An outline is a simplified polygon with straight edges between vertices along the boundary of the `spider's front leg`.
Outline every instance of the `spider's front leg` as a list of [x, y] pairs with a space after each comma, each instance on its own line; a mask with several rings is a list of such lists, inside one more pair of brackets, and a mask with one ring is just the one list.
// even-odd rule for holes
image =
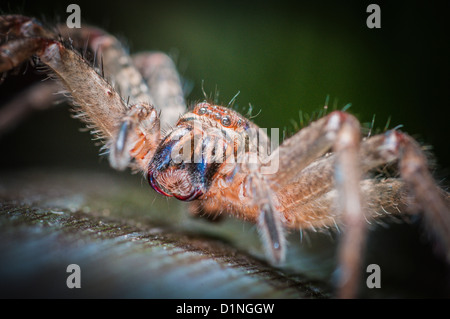
[[[19, 16], [7, 16], [2, 18], [2, 29], [11, 26], [10, 38], [0, 47], [0, 71], [4, 72], [18, 65], [34, 55], [51, 70], [50, 75], [56, 74], [71, 99], [77, 113], [77, 117], [85, 122], [94, 135], [105, 141], [107, 147], [111, 147], [110, 161], [113, 167], [120, 169], [127, 167], [131, 159], [135, 157], [138, 169], [145, 170], [159, 141], [159, 118], [156, 110], [146, 101], [137, 101], [133, 98], [133, 104], [129, 105], [125, 102], [112, 85], [105, 80], [82, 56], [72, 49], [66, 47], [63, 43], [52, 38], [47, 38], [39, 35], [52, 36], [52, 32], [43, 32], [41, 26], [36, 24], [35, 20]], [[35, 32], [31, 38], [24, 30], [31, 30]], [[145, 83], [139, 83], [140, 87], [146, 86]], [[24, 25], [29, 27], [24, 29]]]
[[[111, 167], [121, 170], [131, 165], [136, 170], [146, 171], [151, 158], [160, 138], [160, 120], [157, 111], [164, 109], [161, 119], [164, 129], [174, 124], [180, 113], [184, 113], [185, 105], [181, 84], [173, 62], [167, 55], [157, 52], [143, 53], [134, 58], [130, 57], [117, 39], [100, 29], [88, 26], [78, 29], [69, 29], [62, 25], [57, 28], [59, 33], [69, 38], [71, 42], [70, 49], [58, 40], [56, 33], [45, 29], [36, 19], [16, 15], [0, 16], [0, 30], [6, 36], [0, 49], [0, 71], [6, 71], [17, 66], [34, 54], [57, 74], [65, 90], [66, 97], [72, 100], [76, 113], [76, 117], [86, 122], [88, 126], [97, 137], [105, 141], [105, 148], [109, 150]], [[34, 86], [1, 111], [12, 120], [19, 120], [25, 112], [31, 109], [49, 105], [55, 98], [51, 91], [56, 87], [47, 83]], [[93, 56], [93, 61], [88, 62], [72, 48], [89, 50]], [[12, 121], [5, 123], [0, 122], [0, 131], [8, 127]], [[157, 110], [153, 109], [156, 102], [160, 104]], [[36, 95], [42, 98], [30, 100]]]
[[102, 30], [94, 27], [88, 26], [78, 29], [70, 29], [65, 25], [60, 25], [57, 30], [62, 34], [68, 36], [77, 48], [87, 47], [94, 56], [93, 63], [114, 85], [118, 90], [123, 98], [132, 104], [144, 101], [161, 111], [160, 117], [161, 129], [166, 130], [171, 128], [182, 114], [187, 111], [180, 79], [174, 63], [169, 56], [161, 52], [144, 52], [136, 54], [130, 57], [118, 39]]
[[111, 166], [117, 169], [125, 169], [133, 158], [137, 159], [137, 168], [145, 170], [159, 141], [159, 117], [153, 106], [144, 101], [140, 102], [134, 101], [132, 105], [127, 105], [123, 99], [109, 83], [84, 61], [82, 57], [75, 52], [66, 48], [60, 42], [50, 42], [43, 47], [42, 51], [38, 51], [38, 55], [41, 61], [50, 67], [62, 80], [72, 99], [77, 112], [76, 117], [86, 122], [89, 129], [100, 138], [106, 140], [106, 147], [110, 149], [110, 160]]

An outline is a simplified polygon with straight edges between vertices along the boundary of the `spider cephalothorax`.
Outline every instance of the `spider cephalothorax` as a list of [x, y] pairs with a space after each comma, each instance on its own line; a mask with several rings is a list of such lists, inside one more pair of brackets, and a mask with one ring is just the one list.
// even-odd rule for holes
[[[418, 213], [409, 207], [421, 207], [431, 231], [436, 234], [450, 261], [450, 213], [447, 193], [438, 187], [429, 172], [426, 159], [419, 144], [407, 134], [394, 130], [362, 140], [358, 119], [345, 112], [335, 111], [311, 123], [278, 146], [269, 145], [269, 139], [265, 133], [249, 120], [231, 109], [206, 102], [197, 103], [191, 112], [187, 112], [179, 77], [172, 60], [163, 53], [152, 52], [129, 56], [117, 39], [101, 30], [87, 26], [80, 29], [70, 29], [59, 25], [55, 31], [48, 30], [34, 19], [15, 15], [0, 16], [1, 45], [0, 50], [0, 72], [6, 72], [34, 56], [48, 67], [48, 72], [57, 78], [74, 106], [77, 116], [84, 121], [98, 138], [103, 139], [112, 167], [122, 170], [129, 167], [147, 174], [151, 186], [159, 193], [186, 201], [192, 201], [192, 212], [213, 215], [228, 213], [257, 224], [269, 260], [276, 264], [284, 261], [286, 250], [284, 229], [309, 229], [346, 228], [340, 243], [339, 260], [341, 268], [338, 290], [341, 297], [355, 296], [361, 262], [367, 221], [386, 214]], [[45, 82], [36, 86], [21, 97], [24, 101], [36, 91], [44, 92], [39, 104], [50, 103], [55, 96], [50, 93], [55, 90], [53, 82]], [[397, 162], [399, 178], [374, 178], [371, 174], [376, 168]], [[76, 50], [84, 47], [95, 58], [87, 59]], [[66, 35], [71, 41], [66, 42], [58, 34]]]
[[202, 102], [195, 105], [192, 111], [181, 116], [174, 128], [160, 143], [149, 165], [148, 178], [151, 185], [157, 192], [167, 196], [173, 196], [180, 200], [189, 201], [207, 196], [212, 184], [220, 180], [223, 186], [229, 187], [236, 174], [239, 163], [244, 160], [244, 155], [250, 151], [252, 145], [256, 145], [255, 136], [251, 133], [257, 130], [257, 126], [251, 123], [244, 117], [232, 109], [206, 102]]

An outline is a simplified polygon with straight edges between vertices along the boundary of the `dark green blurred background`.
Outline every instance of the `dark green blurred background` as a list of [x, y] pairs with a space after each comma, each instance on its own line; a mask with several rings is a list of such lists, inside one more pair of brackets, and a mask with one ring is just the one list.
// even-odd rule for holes
[[[176, 2], [172, 1], [19, 1], [8, 3], [2, 0], [1, 11], [28, 14], [50, 21], [65, 21], [68, 15], [65, 11], [68, 3], [80, 4], [83, 21], [102, 27], [125, 40], [131, 52], [146, 50], [160, 50], [175, 54], [181, 74], [194, 86], [188, 100], [202, 99], [201, 80], [205, 81], [205, 91], [214, 93], [216, 86], [220, 92], [220, 100], [226, 103], [240, 90], [237, 104], [244, 110], [250, 102], [256, 111], [263, 110], [255, 120], [261, 127], [292, 127], [291, 119], [298, 120], [298, 111], [311, 112], [322, 107], [327, 95], [340, 107], [352, 102], [351, 112], [359, 117], [362, 122], [369, 122], [376, 113], [376, 126], [384, 127], [388, 117], [392, 117], [390, 128], [403, 123], [404, 130], [433, 147], [437, 160], [439, 177], [447, 175], [450, 161], [448, 142], [449, 35], [444, 21], [450, 10], [449, 2], [412, 3], [408, 1], [313, 1], [309, 2], [251, 1], [240, 3], [233, 1]], [[78, 133], [79, 123], [71, 118], [65, 108], [61, 108], [36, 114], [0, 141], [2, 168], [28, 166], [50, 166], [81, 167], [98, 165], [97, 148], [93, 146], [88, 133]], [[381, 8], [382, 29], [368, 29], [366, 25], [366, 7], [372, 2], [379, 4]], [[6, 79], [0, 87], [0, 102], [4, 103], [21, 84], [21, 76]], [[102, 167], [107, 168], [107, 161], [102, 160]]]

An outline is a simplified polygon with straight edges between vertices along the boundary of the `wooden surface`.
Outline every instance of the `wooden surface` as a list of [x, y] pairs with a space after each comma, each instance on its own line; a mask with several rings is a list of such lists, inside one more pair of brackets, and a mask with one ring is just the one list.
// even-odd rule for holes
[[[332, 285], [336, 272], [335, 248], [339, 237], [337, 233], [332, 239], [322, 234], [310, 234], [301, 241], [298, 232], [293, 231], [288, 237], [289, 242], [287, 260], [284, 266], [276, 269], [265, 262], [263, 251], [254, 225], [230, 218], [214, 223], [190, 216], [186, 203], [166, 198], [155, 193], [142, 177], [102, 170], [57, 170], [41, 168], [37, 170], [0, 171], [0, 297], [36, 297], [69, 298], [73, 297], [114, 298], [332, 298]], [[364, 265], [375, 263], [381, 266], [382, 289], [367, 289], [365, 279], [361, 280], [360, 297], [394, 298], [401, 297], [450, 297], [450, 273], [448, 267], [434, 252], [433, 243], [427, 240], [419, 219], [409, 224], [389, 222], [389, 227], [371, 227]], [[81, 269], [81, 289], [69, 289], [66, 285], [67, 274], [66, 269], [69, 264], [78, 264]]]
[[[2, 174], [0, 178], [0, 267], [1, 297], [99, 297], [168, 298], [323, 298], [329, 296], [326, 285], [301, 275], [290, 275], [267, 265], [262, 258], [258, 261], [258, 248], [254, 257], [227, 240], [227, 234], [237, 226], [241, 234], [239, 240], [247, 241], [246, 247], [259, 246], [255, 232], [250, 225], [244, 225], [232, 220], [230, 225], [217, 225], [187, 216], [185, 205], [155, 195], [148, 185], [139, 183], [139, 179], [93, 172], [49, 172], [23, 171], [7, 174]], [[68, 289], [66, 285], [67, 274], [66, 267], [70, 264], [78, 264], [81, 269], [81, 289]], [[243, 227], [251, 229], [248, 235]]]

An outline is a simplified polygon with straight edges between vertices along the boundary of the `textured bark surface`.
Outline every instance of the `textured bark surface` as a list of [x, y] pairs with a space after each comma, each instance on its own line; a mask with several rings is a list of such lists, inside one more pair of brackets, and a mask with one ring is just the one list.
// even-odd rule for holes
[[[151, 190], [144, 179], [124, 173], [88, 170], [51, 170], [42, 168], [38, 170], [28, 170], [0, 172], [0, 297], [89, 298], [330, 298], [336, 266], [336, 242], [323, 234], [309, 233], [301, 242], [298, 232], [292, 232], [288, 237], [289, 242], [287, 260], [282, 268], [271, 267], [267, 263], [254, 225], [230, 218], [215, 223], [189, 216], [187, 204], [160, 196]], [[434, 243], [426, 239], [422, 223], [402, 224], [389, 222], [389, 228], [371, 227], [359, 297], [395, 298], [400, 297], [450, 297], [450, 279], [448, 267], [433, 251]], [[381, 268], [381, 289], [367, 289], [365, 266], [377, 263]], [[66, 287], [67, 267], [72, 263], [81, 267], [81, 289], [70, 289]]]
[[[178, 202], [155, 196], [148, 186], [139, 182], [139, 178], [104, 173], [55, 171], [49, 172], [24, 171], [13, 173], [2, 173], [0, 179], [0, 259], [1, 297], [123, 297], [146, 298], [324, 298], [329, 296], [327, 287], [319, 281], [281, 271], [265, 264], [255, 230], [237, 221], [227, 221], [218, 225], [188, 216], [186, 206]], [[67, 274], [66, 269], [69, 264], [78, 264], [81, 269], [81, 289], [69, 289], [66, 285]], [[254, 250], [253, 257], [245, 250]], [[234, 233], [238, 233], [238, 238], [233, 238]]]

